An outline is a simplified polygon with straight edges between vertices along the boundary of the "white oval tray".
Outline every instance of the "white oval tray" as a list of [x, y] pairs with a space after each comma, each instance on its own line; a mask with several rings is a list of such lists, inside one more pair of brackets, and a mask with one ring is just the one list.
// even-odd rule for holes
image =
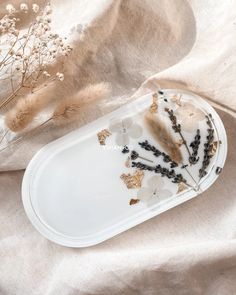
[[[208, 174], [201, 179], [198, 192], [191, 188], [177, 194], [177, 185], [164, 178], [165, 187], [171, 191], [172, 195], [166, 199], [158, 198], [149, 203], [141, 202], [131, 206], [129, 202], [131, 198], [136, 199], [138, 189], [128, 189], [119, 176], [124, 173], [133, 173], [135, 168], [127, 168], [124, 164], [128, 154], [123, 154], [114, 143], [115, 138], [113, 134], [107, 138], [105, 147], [99, 144], [97, 134], [101, 129], [106, 129], [113, 118], [122, 118], [131, 116], [136, 123], [143, 125], [142, 113], [148, 109], [152, 101], [152, 94], [147, 95], [79, 129], [74, 131], [42, 148], [32, 159], [26, 170], [23, 181], [22, 190], [23, 204], [27, 215], [34, 227], [44, 236], [50, 240], [62, 245], [72, 247], [83, 247], [95, 245], [186, 201], [196, 196], [208, 188], [217, 179], [216, 168], [223, 167], [227, 152], [227, 140], [225, 130], [220, 118], [212, 107], [200, 97], [191, 93], [180, 90], [164, 90], [164, 96], [169, 100], [176, 93], [181, 94], [183, 103], [189, 101], [204, 112], [212, 114], [215, 136], [215, 140], [221, 141], [208, 169]], [[146, 139], [151, 140], [158, 148], [158, 143], [154, 142], [147, 130], [143, 128], [141, 139], [131, 141], [130, 146], [138, 150], [138, 141]], [[195, 134], [185, 133], [186, 139], [189, 143]], [[147, 172], [143, 180], [144, 188], [151, 172]], [[203, 141], [207, 129], [200, 126]], [[196, 179], [200, 163], [192, 173]], [[144, 151], [147, 158], [152, 156], [149, 152]], [[165, 103], [162, 96], [160, 106]], [[191, 184], [191, 179], [186, 176], [187, 181]], [[185, 153], [184, 149], [181, 145], [181, 150]], [[158, 158], [151, 158], [158, 162]], [[139, 153], [144, 152], [139, 148]]]

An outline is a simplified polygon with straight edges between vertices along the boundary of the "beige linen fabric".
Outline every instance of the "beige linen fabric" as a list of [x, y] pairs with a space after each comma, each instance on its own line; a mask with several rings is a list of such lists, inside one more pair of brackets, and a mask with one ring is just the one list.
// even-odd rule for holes
[[[0, 255], [0, 294], [31, 294], [50, 295], [97, 294], [194, 295], [234, 295], [236, 291], [236, 225], [235, 171], [236, 121], [234, 114], [236, 107], [236, 88], [234, 84], [236, 69], [236, 1], [186, 0], [94, 0], [90, 1], [82, 0], [53, 0], [54, 13], [53, 24], [55, 30], [71, 37], [83, 53], [85, 58], [75, 71], [79, 89], [87, 84], [102, 81], [111, 82], [113, 89], [112, 98], [96, 106], [89, 107], [86, 113], [78, 123], [61, 129], [51, 127], [0, 154]], [[46, 143], [94, 119], [141, 94], [157, 89], [157, 82], [163, 87], [173, 88], [186, 88], [202, 95], [219, 106], [223, 105], [226, 112], [218, 111], [225, 124], [229, 140], [229, 152], [226, 165], [219, 180], [204, 194], [118, 236], [102, 244], [86, 249], [69, 249], [54, 244], [41, 237], [29, 222], [22, 207], [20, 190], [24, 169], [35, 152]], [[86, 25], [87, 42], [80, 42], [77, 32], [82, 25]], [[8, 90], [1, 85], [0, 97]], [[48, 114], [44, 113], [38, 119], [39, 123]], [[1, 1], [0, 6], [5, 5], [6, 1]], [[65, 94], [70, 85], [66, 85]]]

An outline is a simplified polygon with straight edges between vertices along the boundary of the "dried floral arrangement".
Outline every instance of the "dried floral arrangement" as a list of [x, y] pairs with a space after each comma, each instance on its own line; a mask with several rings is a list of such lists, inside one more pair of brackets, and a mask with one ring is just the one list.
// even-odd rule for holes
[[[65, 99], [57, 103], [48, 119], [43, 122], [38, 126], [31, 128], [31, 124], [35, 118], [50, 102], [48, 96], [36, 95], [43, 89], [49, 87], [53, 83], [63, 83], [66, 77], [65, 64], [72, 51], [72, 46], [68, 43], [67, 38], [63, 38], [53, 32], [51, 27], [52, 17], [52, 9], [49, 1], [48, 3], [41, 7], [35, 3], [31, 7], [25, 3], [21, 3], [17, 8], [10, 4], [6, 5], [6, 14], [0, 21], [0, 34], [1, 38], [0, 49], [0, 82], [3, 82], [8, 94], [0, 99], [0, 110], [4, 117], [5, 129], [0, 138], [0, 151], [4, 150], [40, 128], [44, 127], [50, 122], [58, 126], [77, 120], [87, 104], [106, 97], [110, 94], [110, 86], [106, 83], [100, 83], [88, 86], [71, 97], [65, 97]], [[26, 28], [20, 28], [20, 20], [18, 16], [20, 12], [24, 12], [26, 18], [30, 14], [33, 19]], [[4, 146], [1, 144], [9, 132], [14, 133], [16, 137]], [[58, 67], [52, 67], [55, 63]]]
[[[167, 98], [162, 90], [152, 95], [152, 101], [149, 108], [140, 115], [142, 124], [137, 124], [132, 117], [128, 117], [120, 119], [111, 119], [109, 127], [98, 133], [98, 138], [101, 145], [110, 144], [113, 142], [120, 147], [120, 152], [125, 155], [124, 168], [131, 171], [121, 174], [120, 179], [131, 193], [129, 204], [133, 205], [143, 202], [147, 204], [165, 200], [175, 195], [181, 194], [185, 191], [193, 190], [198, 193], [201, 192], [201, 186], [202, 180], [206, 178], [213, 162], [212, 158], [214, 157], [221, 143], [216, 134], [213, 117], [190, 102], [183, 100], [181, 95], [176, 95]], [[218, 166], [215, 172], [217, 174], [222, 170]], [[131, 191], [136, 190], [136, 195]]]

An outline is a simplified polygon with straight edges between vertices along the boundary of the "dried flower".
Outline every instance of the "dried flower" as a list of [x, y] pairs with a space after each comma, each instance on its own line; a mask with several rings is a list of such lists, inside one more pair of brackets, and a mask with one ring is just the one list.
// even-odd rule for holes
[[132, 162], [132, 167], [134, 167], [141, 170], [145, 170], [159, 174], [161, 174], [162, 177], [166, 177], [170, 179], [174, 179], [171, 181], [174, 183], [178, 183], [183, 182], [187, 184], [187, 182], [184, 178], [182, 174], [176, 174], [174, 170], [170, 170], [161, 166], [161, 165], [152, 166], [144, 164], [141, 162]]
[[145, 115], [145, 121], [147, 126], [149, 130], [164, 150], [168, 153], [170, 157], [174, 162], [179, 163], [182, 161], [182, 156], [181, 152], [179, 148], [176, 144], [174, 139], [168, 130], [163, 122], [158, 116], [153, 114], [149, 112], [148, 111]]
[[172, 125], [172, 129], [177, 133], [179, 133], [180, 136], [183, 143], [186, 148], [186, 149], [188, 153], [190, 157], [191, 155], [191, 154], [185, 139], [181, 131], [181, 126], [177, 121], [177, 119], [175, 115], [174, 114], [173, 110], [168, 109], [170, 108], [165, 108], [165, 111], [168, 113], [170, 121], [171, 121]]
[[137, 193], [137, 198], [143, 202], [147, 202], [151, 200], [153, 198], [157, 198], [160, 200], [165, 199], [171, 196], [172, 194], [170, 190], [164, 189], [164, 183], [163, 179], [159, 176], [152, 176], [147, 182], [147, 187], [142, 187]]
[[12, 14], [16, 12], [16, 11], [15, 7], [11, 4], [7, 4], [9, 5], [6, 5], [6, 9], [9, 14]]
[[207, 173], [207, 171], [206, 170], [210, 163], [210, 159], [213, 157], [212, 150], [212, 146], [214, 139], [214, 131], [211, 120], [211, 115], [210, 113], [207, 117], [206, 115], [206, 122], [209, 127], [207, 130], [208, 134], [206, 138], [206, 141], [204, 145], [204, 156], [201, 168], [199, 170], [199, 177], [200, 179], [206, 175]]
[[57, 105], [52, 117], [53, 121], [56, 125], [60, 125], [67, 124], [74, 121], [78, 119], [78, 117], [81, 113], [82, 110], [89, 104], [107, 97], [110, 93], [110, 87], [108, 83], [99, 83], [94, 85], [90, 85], [86, 87], [77, 93], [77, 94], [70, 98], [67, 98]]
[[28, 12], [28, 5], [25, 3], [21, 3], [20, 6], [20, 10], [26, 13]]
[[135, 160], [139, 158], [149, 162], [153, 163], [153, 161], [139, 155], [136, 151], [132, 151], [130, 155], [131, 160]]
[[117, 145], [122, 146], [128, 145], [129, 143], [129, 137], [132, 138], [136, 138], [140, 137], [142, 133], [142, 129], [141, 126], [135, 123], [133, 123], [133, 121], [131, 117], [129, 117], [121, 120], [119, 119], [112, 119], [110, 122], [109, 129], [113, 134], [113, 132], [116, 133], [116, 141]]
[[12, 131], [17, 133], [21, 131], [27, 127], [33, 120], [36, 115], [40, 112], [47, 103], [47, 100], [44, 99], [40, 97], [32, 95], [30, 95], [25, 98], [20, 99], [17, 103], [15, 107], [13, 109], [6, 113], [5, 118], [5, 125]]
[[[36, 20], [29, 24], [29, 27], [22, 31], [17, 30], [17, 22], [20, 20], [11, 15], [17, 10], [10, 4], [6, 6], [8, 13], [0, 21], [0, 33], [5, 35], [5, 37], [0, 45], [0, 49], [5, 48], [0, 59], [0, 66], [1, 78], [9, 82], [12, 89], [12, 93], [1, 101], [0, 108], [4, 107], [10, 102], [17, 97], [20, 97], [22, 89], [30, 89], [31, 92], [36, 91], [39, 85], [42, 86], [42, 76], [49, 78], [47, 83], [44, 87], [57, 79], [60, 81], [64, 81], [64, 73], [60, 72], [56, 74], [49, 73], [47, 67], [54, 62], [57, 57], [61, 57], [60, 61], [63, 63], [65, 58], [68, 56], [72, 49], [70, 45], [66, 43], [65, 39], [61, 38], [58, 34], [55, 34], [51, 31], [50, 22], [51, 7], [48, 5], [40, 11], [40, 13], [38, 4], [32, 4], [32, 9], [35, 13], [39, 12]], [[20, 11], [27, 12], [29, 9], [28, 4], [22, 2], [20, 6]]]
[[198, 162], [199, 158], [198, 156], [197, 158], [198, 152], [198, 151], [200, 143], [201, 135], [200, 136], [200, 131], [201, 130], [197, 129], [197, 132], [195, 136], [193, 141], [190, 143], [190, 147], [191, 147], [193, 151], [190, 157], [189, 158], [189, 163], [192, 164], [196, 164]]
[[57, 77], [59, 81], [64, 81], [64, 74], [59, 72], [57, 74], [56, 72], [56, 77]]
[[185, 102], [187, 103], [183, 103], [183, 105], [177, 109], [175, 113], [178, 118], [179, 122], [181, 122], [182, 126], [182, 130], [186, 131], [191, 133], [193, 130], [198, 128], [198, 125], [200, 121], [204, 120], [205, 116], [203, 112], [199, 109], [194, 106], [193, 104], [189, 103]]
[[177, 163], [170, 158], [166, 153], [162, 152], [154, 146], [150, 144], [149, 143], [146, 139], [144, 142], [139, 142], [140, 147], [146, 150], [147, 151], [151, 151], [155, 157], [157, 157], [162, 156], [165, 163], [166, 162], [171, 162], [171, 168], [174, 168], [178, 166], [178, 163]]
[[39, 9], [39, 5], [34, 3], [32, 6], [32, 9], [34, 13], [38, 13]]

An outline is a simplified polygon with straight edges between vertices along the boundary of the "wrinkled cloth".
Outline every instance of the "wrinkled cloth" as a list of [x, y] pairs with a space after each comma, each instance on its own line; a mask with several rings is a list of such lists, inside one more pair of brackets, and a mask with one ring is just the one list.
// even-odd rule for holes
[[[236, 288], [236, 197], [235, 169], [236, 163], [235, 151], [236, 141], [236, 88], [234, 83], [236, 71], [236, 2], [229, 0], [224, 1], [198, 0], [95, 0], [89, 1], [83, 0], [71, 1], [53, 0], [53, 29], [59, 33], [68, 36], [78, 47], [83, 45], [83, 62], [78, 71], [78, 89], [95, 82], [106, 81], [110, 82], [113, 90], [112, 97], [95, 106], [88, 107], [86, 114], [75, 124], [62, 128], [50, 127], [26, 139], [19, 144], [0, 154], [0, 218], [1, 222], [0, 235], [0, 295], [38, 294], [51, 295], [96, 294], [194, 295], [234, 295]], [[187, 89], [203, 96], [216, 107], [225, 125], [229, 142], [229, 149], [226, 164], [221, 176], [214, 185], [201, 195], [97, 246], [83, 249], [71, 249], [59, 246], [43, 238], [32, 226], [25, 215], [21, 200], [21, 183], [25, 168], [36, 151], [45, 144], [143, 94], [157, 89], [158, 85], [164, 88], [176, 88]], [[89, 44], [80, 43], [78, 31], [85, 26], [85, 38]], [[1, 87], [0, 94], [4, 95], [4, 88]], [[46, 115], [42, 113], [39, 122]]]

